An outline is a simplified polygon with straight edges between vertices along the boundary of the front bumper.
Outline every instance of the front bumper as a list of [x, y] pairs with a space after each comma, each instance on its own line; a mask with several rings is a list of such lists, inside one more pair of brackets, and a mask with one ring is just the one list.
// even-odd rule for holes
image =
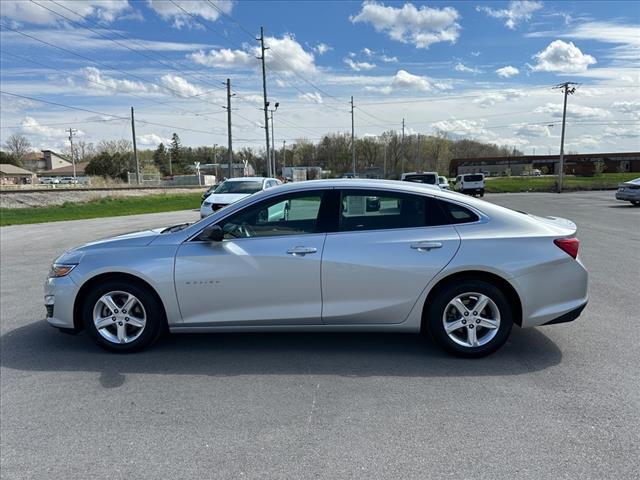
[[54, 278], [47, 278], [44, 287], [44, 294], [45, 306], [47, 313], [46, 321], [52, 326], [64, 329], [75, 329], [73, 314], [74, 308], [74, 303], [77, 293], [78, 287], [69, 276]]
[[640, 201], [640, 189], [635, 189], [633, 190], [627, 189], [623, 190], [618, 190], [616, 193], [616, 199], [624, 201]]

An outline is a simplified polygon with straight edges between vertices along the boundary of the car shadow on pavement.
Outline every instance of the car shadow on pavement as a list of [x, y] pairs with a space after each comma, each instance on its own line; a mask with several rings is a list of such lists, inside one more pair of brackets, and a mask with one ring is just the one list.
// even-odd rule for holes
[[475, 360], [461, 359], [445, 354], [429, 339], [413, 334], [357, 333], [241, 333], [184, 334], [167, 335], [151, 348], [140, 353], [119, 355], [107, 352], [96, 346], [86, 333], [75, 336], [62, 334], [41, 321], [10, 331], [0, 338], [0, 363], [3, 367], [26, 371], [92, 371], [101, 373], [100, 380], [104, 387], [118, 387], [127, 374], [142, 373], [217, 376], [297, 374], [303, 375], [314, 374], [362, 377], [375, 376], [443, 377], [476, 375], [518, 375], [545, 369], [561, 362], [562, 352], [540, 329], [522, 329], [514, 327], [510, 340], [497, 352], [488, 357]]

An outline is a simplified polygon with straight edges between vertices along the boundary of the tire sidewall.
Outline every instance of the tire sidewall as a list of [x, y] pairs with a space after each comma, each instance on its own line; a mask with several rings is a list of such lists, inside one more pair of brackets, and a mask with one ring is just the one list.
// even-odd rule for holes
[[[479, 357], [487, 355], [497, 350], [506, 342], [513, 325], [513, 314], [512, 309], [506, 297], [499, 288], [492, 284], [481, 280], [462, 280], [444, 286], [436, 296], [427, 310], [427, 324], [428, 332], [439, 345], [449, 352], [459, 356], [468, 357]], [[500, 314], [500, 325], [497, 333], [493, 339], [484, 345], [472, 348], [459, 345], [449, 338], [445, 331], [442, 319], [445, 309], [449, 302], [457, 296], [469, 292], [476, 292], [488, 296], [496, 305]]]
[[[161, 333], [164, 322], [164, 314], [162, 309], [158, 304], [158, 300], [148, 289], [127, 281], [111, 280], [100, 284], [91, 290], [84, 300], [82, 311], [82, 318], [86, 329], [97, 343], [108, 350], [120, 352], [135, 352], [149, 346], [157, 340]], [[147, 315], [145, 327], [141, 335], [132, 342], [124, 344], [114, 344], [103, 337], [96, 328], [93, 321], [93, 310], [96, 303], [101, 296], [112, 291], [121, 291], [133, 294], [142, 304]]]

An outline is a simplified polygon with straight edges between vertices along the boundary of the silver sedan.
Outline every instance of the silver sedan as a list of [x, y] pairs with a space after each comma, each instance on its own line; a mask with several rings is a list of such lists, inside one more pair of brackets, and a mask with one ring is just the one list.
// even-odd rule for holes
[[48, 323], [64, 331], [77, 332], [85, 328], [101, 346], [120, 353], [150, 346], [163, 332], [278, 331], [363, 331], [428, 333], [443, 349], [460, 356], [477, 357], [496, 351], [507, 339], [513, 326], [532, 327], [577, 319], [587, 302], [587, 273], [579, 258], [575, 224], [565, 219], [527, 215], [456, 193], [406, 182], [349, 179], [301, 182], [283, 185], [252, 195], [196, 223], [134, 233], [92, 243], [70, 250], [55, 260], [44, 289]]

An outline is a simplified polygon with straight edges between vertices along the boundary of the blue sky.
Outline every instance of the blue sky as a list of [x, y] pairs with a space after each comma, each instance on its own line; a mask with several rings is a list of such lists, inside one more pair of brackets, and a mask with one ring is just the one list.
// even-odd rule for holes
[[581, 83], [569, 101], [567, 148], [572, 151], [639, 150], [640, 92], [640, 5], [636, 2], [564, 2], [521, 1], [503, 2], [400, 2], [228, 1], [6, 0], [1, 3], [1, 96], [0, 141], [13, 133], [24, 133], [36, 148], [63, 149], [66, 139], [65, 128], [77, 128], [84, 142], [131, 137], [127, 120], [130, 106], [136, 107], [138, 143], [151, 149], [177, 131], [186, 145], [226, 144], [225, 90], [221, 83], [228, 77], [233, 82], [234, 146], [264, 147], [260, 70], [254, 38], [263, 24], [269, 49], [267, 56], [269, 98], [280, 103], [275, 122], [277, 143], [304, 138], [316, 140], [326, 133], [350, 129], [349, 96], [356, 98], [356, 136], [374, 135], [399, 127], [404, 117], [409, 132], [431, 134], [442, 130], [450, 135], [515, 146], [528, 153], [545, 153], [558, 151], [562, 95], [551, 87], [566, 80]]

